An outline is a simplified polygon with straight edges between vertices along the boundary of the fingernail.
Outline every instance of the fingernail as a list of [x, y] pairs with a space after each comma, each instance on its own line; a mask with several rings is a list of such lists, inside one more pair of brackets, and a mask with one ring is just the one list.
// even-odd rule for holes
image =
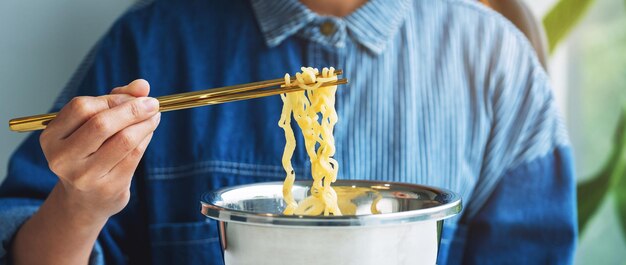
[[148, 111], [153, 111], [157, 110], [159, 106], [159, 101], [154, 98], [147, 97], [149, 98], [143, 98], [142, 102], [147, 112]]

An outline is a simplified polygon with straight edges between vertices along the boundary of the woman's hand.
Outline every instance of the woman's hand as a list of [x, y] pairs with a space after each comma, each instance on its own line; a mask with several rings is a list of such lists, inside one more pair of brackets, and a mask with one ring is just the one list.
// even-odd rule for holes
[[66, 105], [42, 133], [40, 139], [41, 146], [51, 169], [59, 178], [61, 197], [79, 214], [90, 222], [103, 220], [122, 210], [129, 200], [129, 189], [133, 174], [160, 120], [159, 103], [155, 98], [144, 97], [147, 93], [138, 97], [119, 93], [120, 89], [133, 92], [149, 90], [148, 85], [145, 80], [136, 80], [126, 87], [117, 89], [115, 94], [97, 97], [77, 97]]
[[97, 236], [109, 217], [121, 211], [128, 203], [130, 196], [130, 186], [133, 174], [151, 139], [153, 132], [160, 122], [159, 103], [155, 98], [148, 98], [149, 86], [145, 80], [136, 80], [126, 86], [114, 89], [111, 95], [96, 97], [77, 97], [65, 106], [41, 134], [40, 143], [50, 168], [58, 176], [59, 181], [39, 210], [19, 230], [13, 243], [13, 255], [15, 264], [35, 264], [43, 262], [49, 264], [86, 264]]

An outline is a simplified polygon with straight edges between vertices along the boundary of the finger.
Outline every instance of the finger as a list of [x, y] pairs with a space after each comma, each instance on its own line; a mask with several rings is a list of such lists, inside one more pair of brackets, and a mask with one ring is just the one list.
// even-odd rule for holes
[[54, 134], [54, 132], [60, 136], [60, 139], [64, 139], [86, 122], [90, 118], [97, 113], [103, 110], [112, 108], [130, 100], [136, 97], [140, 97], [147, 96], [149, 92], [149, 85], [145, 80], [139, 79], [132, 82], [126, 86], [114, 89], [120, 92], [105, 96], [97, 97], [77, 97], [71, 100], [57, 115], [57, 117], [48, 124], [49, 133]]
[[121, 160], [111, 169], [106, 173], [105, 177], [104, 177], [96, 181], [112, 182], [120, 189], [125, 188], [129, 188], [131, 183], [132, 177], [152, 138], [153, 134], [151, 132], [142, 140], [140, 144]]
[[134, 97], [127, 95], [106, 95], [108, 96], [92, 97], [83, 96], [73, 98], [69, 103], [65, 105], [53, 120], [49, 123], [44, 131], [45, 134], [52, 135], [57, 139], [64, 139], [86, 122], [93, 116], [101, 111], [115, 107], [134, 98]]
[[139, 123], [130, 126], [120, 131], [110, 138], [94, 153], [87, 158], [88, 162], [87, 163], [91, 165], [90, 174], [101, 176], [110, 170], [123, 159], [130, 154], [138, 147], [141, 145], [142, 141], [156, 129], [160, 121], [160, 113], [157, 113], [149, 119]]
[[104, 142], [113, 135], [130, 126], [141, 122], [148, 119], [157, 113], [159, 108], [157, 99], [145, 97], [147, 98], [136, 98], [111, 109], [100, 112], [94, 116], [67, 138], [66, 146], [72, 149], [83, 158], [97, 151]]
[[150, 87], [149, 83], [146, 80], [142, 79], [138, 79], [125, 86], [119, 87], [116, 88], [111, 91], [111, 94], [127, 94], [136, 97], [145, 97], [149, 95]]

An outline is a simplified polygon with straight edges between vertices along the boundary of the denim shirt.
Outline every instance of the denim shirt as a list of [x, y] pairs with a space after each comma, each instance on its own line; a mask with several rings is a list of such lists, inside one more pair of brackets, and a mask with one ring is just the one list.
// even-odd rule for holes
[[[471, 2], [448, 0], [394, 1], [372, 0], [345, 18], [317, 15], [295, 0], [263, 1], [141, 1], [118, 20], [89, 54], [53, 107], [56, 111], [76, 95], [102, 95], [139, 77], [150, 81], [152, 97], [276, 78], [298, 71], [301, 66], [333, 66], [344, 71], [351, 84], [338, 88], [336, 108], [340, 119], [335, 130], [340, 179], [365, 179], [409, 182], [443, 187], [458, 192], [464, 200], [464, 212], [445, 222], [438, 264], [540, 263], [565, 264], [572, 262], [576, 236], [575, 188], [570, 148], [546, 75], [525, 37], [499, 15]], [[199, 213], [199, 197], [203, 192], [220, 187], [256, 182], [283, 180], [285, 176], [280, 161], [285, 142], [282, 130], [277, 126], [282, 106], [278, 96], [166, 113], [133, 178], [130, 203], [123, 211], [111, 217], [99, 236], [91, 258], [93, 264], [222, 264], [215, 224]], [[0, 259], [6, 261], [12, 237], [21, 224], [38, 208], [57, 181], [40, 150], [37, 133], [31, 134], [12, 157], [7, 178], [0, 188]], [[310, 179], [310, 168], [301, 136], [292, 162], [300, 179]]]

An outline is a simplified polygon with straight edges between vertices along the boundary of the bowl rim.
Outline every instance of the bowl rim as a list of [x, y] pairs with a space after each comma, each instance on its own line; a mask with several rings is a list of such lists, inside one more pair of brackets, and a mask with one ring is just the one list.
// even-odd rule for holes
[[[204, 193], [201, 197], [201, 213], [207, 217], [219, 221], [261, 225], [280, 226], [322, 226], [326, 227], [343, 226], [364, 226], [398, 224], [425, 221], [437, 221], [452, 217], [460, 212], [462, 208], [462, 201], [460, 196], [454, 192], [446, 189], [423, 185], [398, 182], [362, 180], [338, 180], [333, 185], [365, 187], [381, 186], [392, 187], [401, 187], [407, 189], [431, 191], [439, 195], [444, 193], [442, 205], [422, 209], [391, 213], [363, 215], [321, 216], [287, 215], [266, 213], [259, 213], [230, 209], [214, 204], [219, 195], [232, 190], [257, 186], [265, 186], [284, 185], [281, 181], [255, 183], [225, 187]], [[300, 180], [294, 182], [294, 186], [299, 185], [310, 186], [311, 181]]]

